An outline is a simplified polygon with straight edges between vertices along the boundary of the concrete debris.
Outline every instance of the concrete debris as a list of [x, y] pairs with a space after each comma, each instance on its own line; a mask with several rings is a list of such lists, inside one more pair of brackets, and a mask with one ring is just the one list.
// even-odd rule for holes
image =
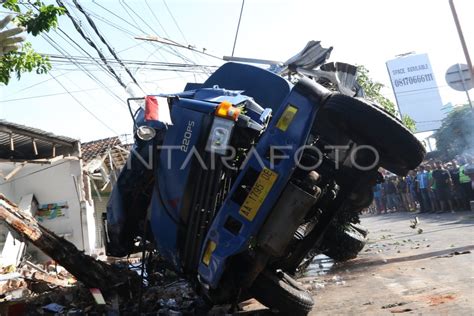
[[343, 280], [339, 275], [336, 275], [332, 277], [331, 280], [335, 285], [345, 285], [346, 283], [347, 282]]
[[76, 281], [66, 270], [62, 269], [61, 273], [58, 273], [57, 270], [51, 270], [50, 272], [46, 272], [48, 264], [46, 264], [41, 267], [30, 262], [25, 262], [18, 267], [10, 266], [4, 267], [0, 269], [0, 302], [13, 300], [26, 299], [34, 296], [38, 293], [45, 289], [50, 290], [56, 287], [67, 287], [73, 285]]

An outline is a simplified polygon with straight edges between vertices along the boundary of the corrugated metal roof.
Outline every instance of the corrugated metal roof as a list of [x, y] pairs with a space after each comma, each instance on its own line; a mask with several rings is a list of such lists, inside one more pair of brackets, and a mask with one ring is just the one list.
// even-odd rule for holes
[[43, 130], [27, 126], [11, 122], [5, 121], [7, 120], [0, 119], [0, 126], [12, 127], [17, 129], [22, 130], [33, 133], [50, 138], [61, 141], [71, 143], [71, 144], [76, 142], [79, 140], [69, 137], [56, 135], [52, 133], [44, 131]]
[[15, 123], [9, 122], [4, 120], [0, 120], [0, 159], [17, 160], [30, 160], [46, 158], [50, 158], [61, 155], [67, 156], [76, 154], [76, 144], [78, 140], [69, 137], [59, 136], [49, 132]]

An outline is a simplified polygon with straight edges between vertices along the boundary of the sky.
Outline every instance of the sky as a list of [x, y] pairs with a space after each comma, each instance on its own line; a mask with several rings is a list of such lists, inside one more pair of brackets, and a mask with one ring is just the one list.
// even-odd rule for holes
[[[246, 0], [235, 50], [234, 56], [285, 61], [298, 52], [311, 40], [320, 40], [323, 47], [334, 47], [330, 60], [362, 65], [369, 69], [371, 78], [387, 86], [381, 92], [395, 102], [385, 63], [397, 55], [412, 52], [428, 54], [439, 88], [443, 103], [466, 103], [466, 93], [453, 91], [445, 82], [444, 75], [450, 65], [466, 63], [447, 0], [361, 0], [357, 1], [343, 0], [319, 1]], [[182, 90], [187, 82], [201, 82], [223, 61], [196, 52], [138, 40], [133, 37], [147, 35], [156, 35], [170, 39], [220, 57], [231, 54], [242, 0], [94, 0], [78, 0], [121, 59], [151, 63], [152, 66], [130, 66], [130, 71], [147, 93], [177, 92]], [[66, 59], [62, 63], [54, 62], [51, 73], [43, 75], [24, 74], [20, 80], [12, 79], [8, 86], [0, 86], [0, 118], [84, 141], [131, 133], [132, 123], [125, 101], [128, 93], [96, 63], [90, 62], [77, 66]], [[49, 32], [48, 37], [28, 37], [37, 51], [46, 54], [65, 55], [71, 58], [88, 54], [97, 58], [97, 53], [80, 36], [66, 15], [59, 19], [59, 30]], [[470, 53], [474, 56], [474, 21], [470, 16], [474, 10], [474, 0], [454, 0]], [[82, 13], [78, 12], [71, 0], [64, 0], [74, 18], [108, 58], [113, 57], [95, 34]], [[184, 69], [188, 72], [165, 71], [162, 62], [200, 65]], [[124, 83], [129, 84], [132, 80], [121, 67], [114, 63], [114, 67]], [[0, 7], [0, 18], [6, 11]]]

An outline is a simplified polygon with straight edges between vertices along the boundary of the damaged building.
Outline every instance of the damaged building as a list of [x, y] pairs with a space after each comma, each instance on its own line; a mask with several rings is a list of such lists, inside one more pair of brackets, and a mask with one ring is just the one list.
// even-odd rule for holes
[[84, 143], [81, 144], [81, 155], [83, 164], [86, 199], [94, 205], [94, 213], [96, 232], [96, 248], [101, 250], [105, 246], [103, 226], [103, 220], [106, 215], [107, 204], [113, 187], [121, 170], [125, 165], [128, 157], [131, 145], [123, 142], [116, 136]]
[[[89, 254], [102, 254], [104, 245], [103, 218], [110, 193], [120, 171], [125, 164], [129, 153], [129, 145], [125, 145], [118, 136], [84, 143], [72, 138], [56, 135], [38, 129], [0, 120], [0, 193], [36, 218], [44, 226], [72, 243], [78, 248]], [[7, 229], [4, 224], [0, 224], [0, 266], [16, 265], [26, 251], [39, 261], [47, 259], [32, 245], [28, 246], [16, 239], [14, 234]]]
[[[0, 125], [0, 192], [24, 210], [29, 210], [34, 217], [45, 227], [68, 240], [88, 254], [95, 249], [95, 225], [93, 204], [88, 202], [85, 196], [83, 181], [83, 172], [81, 158], [80, 141], [68, 137], [58, 136], [41, 130], [1, 120]], [[14, 236], [3, 227], [0, 235], [2, 246], [2, 261], [9, 260], [13, 254], [17, 257], [18, 246], [12, 247], [15, 243]], [[42, 256], [39, 252], [28, 247], [33, 256]]]

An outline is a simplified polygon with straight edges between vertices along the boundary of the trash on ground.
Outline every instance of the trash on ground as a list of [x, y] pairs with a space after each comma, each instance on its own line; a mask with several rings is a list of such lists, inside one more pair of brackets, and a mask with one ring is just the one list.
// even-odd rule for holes
[[395, 307], [402, 306], [407, 304], [407, 302], [396, 302], [398, 303], [393, 303], [385, 305], [380, 308], [384, 309], [387, 309]]

